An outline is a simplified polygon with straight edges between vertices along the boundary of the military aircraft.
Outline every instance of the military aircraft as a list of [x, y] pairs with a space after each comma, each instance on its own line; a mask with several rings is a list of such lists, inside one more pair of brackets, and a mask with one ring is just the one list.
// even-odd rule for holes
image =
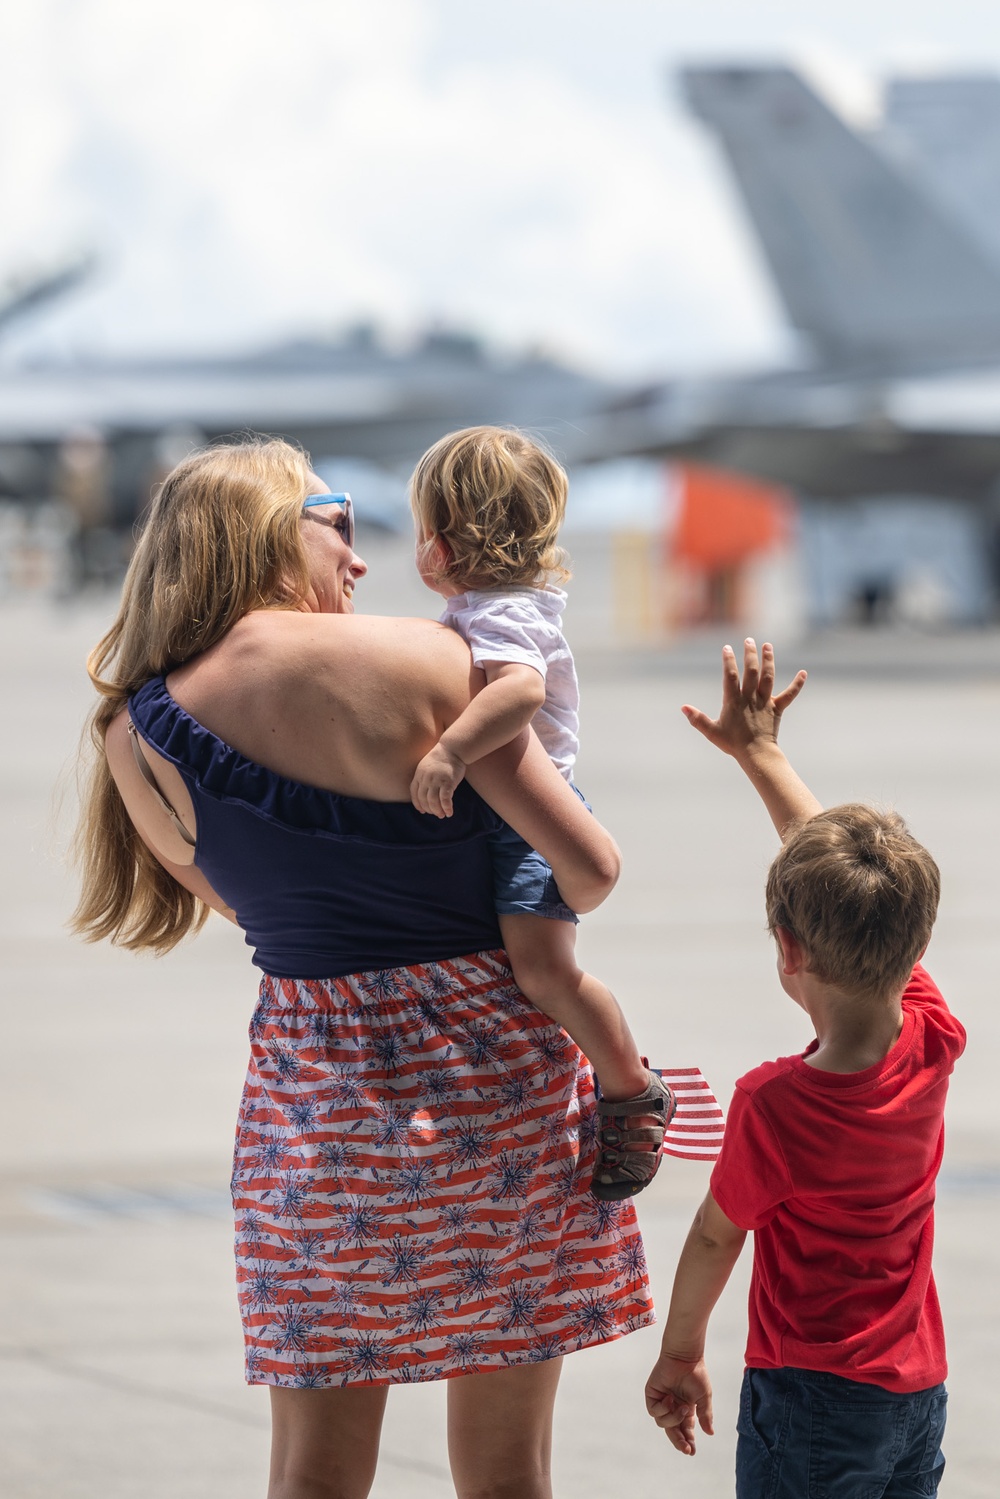
[[147, 497], [163, 453], [249, 429], [283, 435], [303, 444], [315, 457], [370, 460], [385, 467], [410, 466], [428, 445], [450, 429], [486, 422], [532, 426], [558, 442], [565, 428], [608, 402], [622, 387], [566, 367], [543, 355], [500, 356], [466, 333], [432, 329], [405, 350], [386, 349], [371, 328], [360, 327], [337, 341], [297, 341], [246, 355], [25, 365], [0, 371], [0, 494], [25, 497], [46, 492], [62, 440], [75, 432], [101, 433], [112, 456], [113, 511], [118, 522], [130, 522]]
[[995, 505], [1000, 474], [1000, 79], [974, 77], [903, 79], [889, 83], [885, 119], [870, 135], [850, 126], [794, 69], [778, 66], [688, 67], [680, 80], [690, 109], [715, 133], [726, 157], [791, 324], [801, 334], [807, 357], [800, 366], [747, 376], [667, 380], [630, 393], [590, 420], [569, 454], [578, 460], [616, 455], [686, 455], [788, 485], [800, 493], [828, 500], [881, 495], [925, 495]]
[[0, 371], [0, 492], [42, 493], [59, 441], [74, 428], [103, 433], [114, 454], [115, 514], [129, 520], [146, 492], [164, 432], [211, 438], [245, 428], [285, 433], [321, 454], [406, 466], [443, 430], [485, 420], [540, 428], [571, 463], [634, 455], [693, 457], [778, 482], [818, 499], [914, 493], [993, 505], [1000, 475], [1000, 127], [1000, 79], [973, 76], [893, 80], [887, 86], [884, 120], [868, 133], [850, 124], [794, 69], [777, 65], [687, 68], [681, 82], [690, 107], [720, 140], [791, 323], [808, 357], [793, 367], [749, 375], [670, 379], [636, 389], [579, 373], [542, 357], [500, 358], [464, 334], [433, 332], [409, 350], [389, 351], [368, 328], [335, 343], [299, 342], [241, 357], [141, 360], [25, 367]]

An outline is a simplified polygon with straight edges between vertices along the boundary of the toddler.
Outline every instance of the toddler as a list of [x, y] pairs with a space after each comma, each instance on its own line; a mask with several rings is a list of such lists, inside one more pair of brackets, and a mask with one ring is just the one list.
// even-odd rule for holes
[[740, 764], [761, 796], [784, 843], [766, 881], [767, 919], [777, 947], [778, 982], [812, 1022], [817, 1036], [804, 1053], [765, 1063], [738, 1080], [719, 1160], [678, 1264], [660, 1355], [646, 1386], [647, 1408], [679, 1452], [695, 1453], [695, 1422], [712, 1433], [712, 1393], [703, 1356], [707, 1323], [750, 1230], [754, 1233], [749, 1335], [738, 1425], [736, 1499], [795, 1499], [822, 1494], [825, 1499], [893, 1498], [936, 1494], [944, 1463], [940, 1448], [946, 1411], [944, 1334], [931, 1266], [935, 1182], [943, 1144], [943, 1109], [950, 1075], [966, 1035], [919, 962], [930, 936], [940, 892], [937, 865], [897, 816], [854, 803], [824, 811], [793, 771], [775, 741], [780, 714], [801, 688], [804, 672], [775, 699], [773, 650], [746, 641], [742, 684], [734, 655], [725, 647], [723, 708], [718, 721], [686, 706], [689, 722]]
[[[412, 476], [410, 493], [417, 531], [417, 565], [424, 582], [448, 601], [442, 619], [465, 638], [487, 684], [417, 766], [410, 791], [415, 807], [443, 818], [452, 814], [452, 795], [469, 765], [514, 738], [530, 723], [558, 769], [571, 785], [578, 744], [578, 688], [573, 658], [560, 627], [566, 595], [554, 582], [568, 577], [556, 539], [566, 506], [567, 479], [563, 469], [540, 446], [515, 430], [481, 426], [445, 436], [424, 455]], [[621, 1199], [642, 1190], [656, 1172], [664, 1130], [676, 1107], [670, 1089], [644, 1065], [614, 995], [575, 963], [575, 914], [563, 903], [547, 862], [510, 828], [493, 838], [496, 904], [501, 931], [516, 982], [529, 1001], [568, 1032], [593, 1065], [600, 1082], [600, 1135], [592, 1189], [598, 1198]]]

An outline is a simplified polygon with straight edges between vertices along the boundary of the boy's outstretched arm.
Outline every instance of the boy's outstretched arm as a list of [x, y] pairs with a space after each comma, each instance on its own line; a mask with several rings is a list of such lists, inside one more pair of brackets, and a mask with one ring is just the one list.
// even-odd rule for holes
[[706, 1434], [713, 1435], [712, 1389], [703, 1355], [709, 1317], [742, 1250], [747, 1232], [731, 1222], [709, 1192], [697, 1213], [679, 1259], [660, 1354], [645, 1386], [646, 1409], [677, 1449], [686, 1455], [695, 1455], [695, 1420]]
[[758, 791], [782, 840], [795, 827], [824, 809], [798, 776], [777, 744], [777, 731], [784, 711], [800, 693], [807, 674], [802, 670], [780, 694], [773, 696], [775, 674], [773, 646], [763, 644], [759, 662], [755, 642], [749, 638], [744, 642], [744, 663], [742, 681], [734, 651], [727, 644], [723, 649], [723, 702], [718, 720], [687, 704], [681, 708], [690, 723], [720, 750], [733, 756]]

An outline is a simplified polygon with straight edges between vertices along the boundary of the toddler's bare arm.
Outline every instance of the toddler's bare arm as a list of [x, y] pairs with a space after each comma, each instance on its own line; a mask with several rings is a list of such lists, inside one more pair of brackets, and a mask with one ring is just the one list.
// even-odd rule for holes
[[527, 664], [508, 662], [483, 662], [482, 667], [488, 682], [442, 735], [437, 745], [419, 762], [410, 787], [411, 801], [417, 809], [443, 818], [453, 815], [453, 791], [465, 775], [467, 766], [513, 740], [528, 725], [545, 700], [545, 683], [540, 673]]
[[794, 771], [777, 743], [777, 732], [783, 712], [799, 695], [807, 675], [801, 670], [783, 692], [773, 696], [775, 675], [773, 646], [764, 643], [759, 663], [755, 641], [747, 639], [744, 645], [744, 666], [742, 680], [732, 647], [723, 647], [723, 702], [718, 720], [687, 704], [681, 708], [690, 723], [719, 749], [733, 757], [751, 780], [783, 840], [796, 826], [822, 811], [822, 806]]

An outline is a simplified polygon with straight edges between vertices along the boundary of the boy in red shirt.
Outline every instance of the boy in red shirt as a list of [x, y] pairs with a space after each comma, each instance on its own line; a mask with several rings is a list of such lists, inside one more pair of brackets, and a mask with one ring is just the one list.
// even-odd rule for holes
[[903, 1499], [936, 1494], [945, 1463], [940, 1450], [946, 1407], [944, 1332], [931, 1269], [934, 1186], [943, 1148], [943, 1113], [947, 1083], [966, 1036], [919, 962], [930, 936], [939, 894], [938, 867], [897, 816], [854, 804], [823, 811], [777, 747], [777, 723], [806, 680], [803, 672], [775, 699], [773, 649], [746, 642], [742, 683], [732, 649], [724, 648], [723, 707], [717, 722], [690, 706], [683, 710], [694, 727], [737, 761], [756, 787], [784, 843], [767, 876], [767, 921], [778, 946], [778, 980], [815, 1025], [816, 1039], [803, 1054], [766, 1063], [738, 1081], [720, 1157], [680, 1258], [659, 1357], [646, 1386], [647, 1409], [680, 1452], [695, 1453], [695, 1423], [713, 1433], [711, 1388], [703, 1355], [708, 1320], [750, 1230], [755, 1232], [749, 1334], [738, 1427], [736, 1499]]

